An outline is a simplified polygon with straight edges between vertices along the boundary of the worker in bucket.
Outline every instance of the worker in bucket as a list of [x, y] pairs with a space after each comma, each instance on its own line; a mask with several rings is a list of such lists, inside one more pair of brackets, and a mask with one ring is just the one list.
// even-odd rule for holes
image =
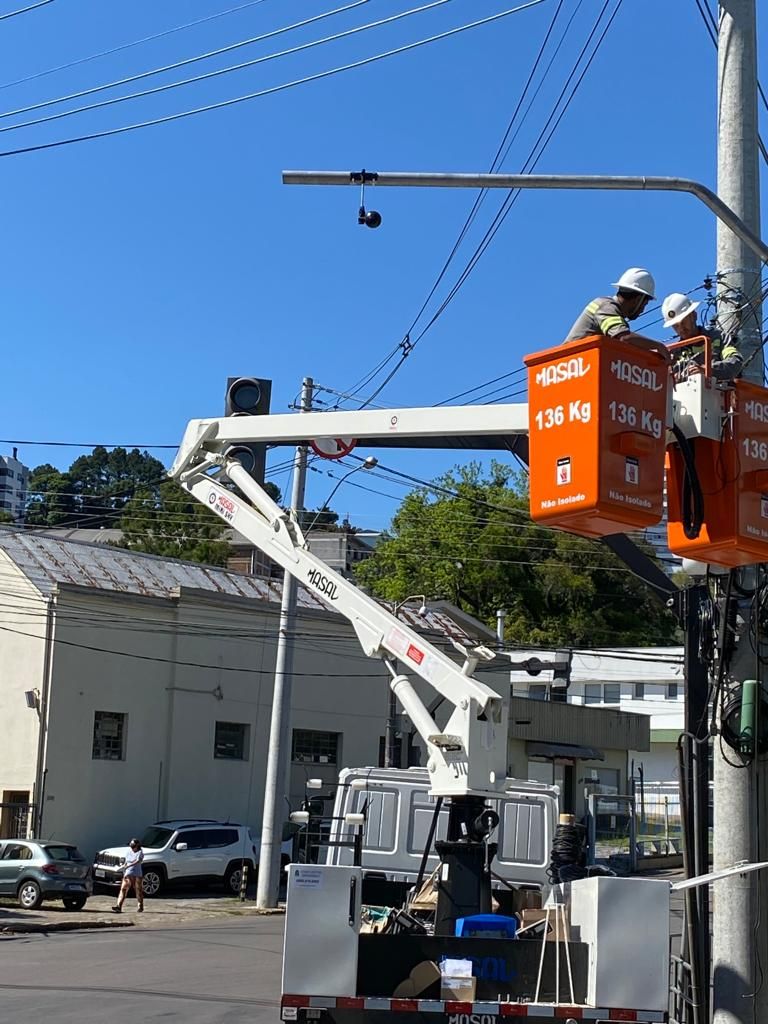
[[[731, 336], [726, 338], [717, 330], [701, 326], [698, 322], [696, 311], [700, 304], [681, 293], [672, 293], [666, 297], [662, 305], [662, 312], [665, 326], [674, 330], [680, 340], [708, 337], [711, 341], [712, 357], [711, 376], [720, 381], [732, 381], [740, 375], [743, 367], [743, 359]], [[691, 374], [704, 373], [704, 344], [700, 341], [688, 347], [675, 350], [673, 368], [676, 379], [683, 379]]]
[[662, 355], [666, 361], [670, 361], [670, 355], [663, 343], [647, 338], [632, 331], [628, 323], [638, 318], [644, 311], [649, 302], [654, 298], [655, 282], [650, 272], [642, 268], [630, 268], [612, 285], [618, 290], [614, 296], [596, 298], [588, 304], [573, 325], [564, 341], [568, 342], [595, 335], [603, 335], [624, 341], [636, 347]]

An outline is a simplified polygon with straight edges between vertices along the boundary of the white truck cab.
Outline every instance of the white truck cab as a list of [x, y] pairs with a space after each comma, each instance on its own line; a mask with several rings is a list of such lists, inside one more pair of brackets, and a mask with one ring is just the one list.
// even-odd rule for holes
[[[437, 802], [429, 791], [429, 774], [425, 767], [404, 769], [369, 767], [343, 769], [340, 773], [330, 835], [331, 840], [352, 840], [356, 826], [344, 824], [344, 815], [365, 812], [366, 822], [363, 830], [362, 859], [364, 898], [376, 903], [384, 897], [401, 897], [416, 881]], [[547, 871], [554, 832], [558, 821], [558, 789], [534, 782], [515, 781], [502, 798], [488, 803], [499, 815], [499, 824], [488, 839], [498, 844], [498, 851], [490, 867], [496, 877], [492, 882], [497, 899], [503, 904], [510, 887], [542, 889], [547, 883]], [[325, 862], [329, 865], [353, 865], [352, 847], [329, 845]], [[444, 803], [439, 815], [435, 839], [441, 840], [447, 836], [448, 806]], [[437, 867], [438, 858], [433, 845], [427, 861], [426, 877]]]

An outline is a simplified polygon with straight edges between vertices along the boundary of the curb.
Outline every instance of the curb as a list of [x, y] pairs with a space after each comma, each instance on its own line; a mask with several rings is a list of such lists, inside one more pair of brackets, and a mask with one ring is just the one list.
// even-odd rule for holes
[[117, 928], [134, 927], [134, 921], [124, 921], [112, 920], [104, 921], [73, 921], [47, 922], [14, 922], [0, 927], [0, 934], [46, 933], [51, 932], [82, 930], [95, 930]]

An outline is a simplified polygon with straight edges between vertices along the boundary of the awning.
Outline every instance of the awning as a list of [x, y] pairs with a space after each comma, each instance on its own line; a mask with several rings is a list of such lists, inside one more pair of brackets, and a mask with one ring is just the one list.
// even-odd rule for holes
[[527, 755], [535, 757], [556, 758], [605, 761], [604, 753], [594, 748], [576, 745], [550, 743], [534, 741], [527, 741], [526, 746]]

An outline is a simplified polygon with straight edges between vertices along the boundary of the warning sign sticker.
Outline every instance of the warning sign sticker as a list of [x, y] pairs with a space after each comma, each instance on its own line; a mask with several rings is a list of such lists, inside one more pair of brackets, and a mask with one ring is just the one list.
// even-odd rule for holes
[[571, 461], [570, 456], [566, 458], [561, 458], [557, 460], [556, 480], [558, 486], [567, 485], [571, 483], [572, 476], [571, 467]]
[[632, 457], [626, 457], [625, 464], [625, 483], [633, 485], [639, 485], [639, 459]]

